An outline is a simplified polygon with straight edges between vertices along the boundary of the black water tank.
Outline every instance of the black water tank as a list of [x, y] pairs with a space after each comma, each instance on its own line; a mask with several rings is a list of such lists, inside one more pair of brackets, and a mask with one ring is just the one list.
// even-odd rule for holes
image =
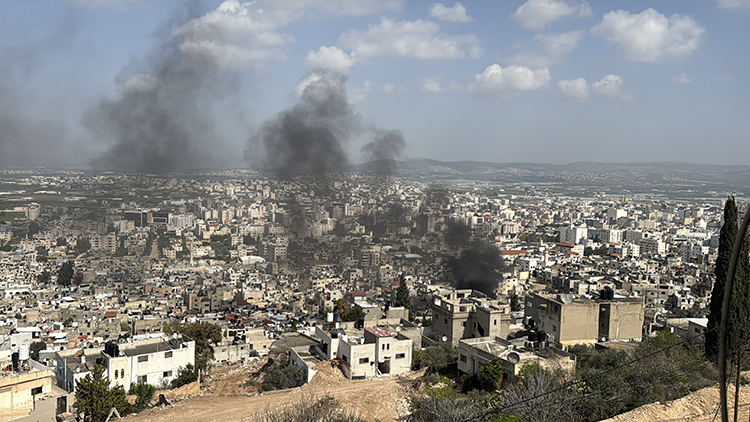
[[547, 338], [546, 333], [543, 331], [538, 331], [537, 334], [537, 341], [540, 342], [545, 342]]
[[534, 331], [529, 331], [528, 336], [528, 341], [533, 342], [537, 341], [537, 333]]

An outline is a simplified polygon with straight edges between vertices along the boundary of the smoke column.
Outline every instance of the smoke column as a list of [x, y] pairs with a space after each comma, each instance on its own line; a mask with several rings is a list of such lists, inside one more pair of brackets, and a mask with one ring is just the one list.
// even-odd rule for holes
[[392, 173], [397, 169], [397, 165], [395, 161], [401, 154], [406, 145], [402, 132], [399, 130], [385, 130], [376, 128], [374, 131], [374, 139], [362, 147], [362, 152], [367, 160], [370, 161], [371, 166], [376, 172]]
[[460, 252], [457, 257], [450, 258], [446, 263], [448, 271], [453, 275], [452, 285], [458, 289], [473, 289], [484, 293], [491, 297], [495, 297], [495, 291], [502, 279], [501, 271], [505, 270], [505, 266], [498, 249], [480, 240], [471, 239], [471, 229], [461, 224], [449, 223], [445, 235], [446, 242], [451, 246], [459, 248]]
[[348, 171], [350, 162], [346, 147], [352, 138], [371, 130], [375, 139], [361, 148], [367, 157], [374, 160], [389, 161], [386, 170], [391, 170], [395, 168], [393, 161], [405, 146], [403, 136], [399, 130], [388, 131], [374, 127], [368, 127], [362, 123], [362, 118], [349, 101], [346, 85], [346, 80], [344, 76], [319, 71], [308, 74], [299, 87], [299, 98], [296, 104], [264, 123], [259, 131], [250, 137], [245, 153], [245, 158], [250, 164], [272, 171], [289, 174], [321, 174]]
[[[96, 168], [155, 173], [179, 171], [211, 166], [211, 151], [215, 150], [218, 137], [214, 130], [212, 105], [222, 96], [229, 93], [233, 78], [221, 66], [221, 57], [206, 50], [195, 49], [196, 26], [201, 24], [201, 37], [210, 38], [221, 29], [218, 22], [204, 24], [200, 15], [192, 3], [157, 32], [158, 44], [142, 63], [136, 63], [128, 68], [137, 68], [139, 72], [124, 72], [118, 76], [119, 94], [114, 98], [103, 98], [84, 118], [84, 123], [101, 141], [110, 143], [108, 149], [91, 163]], [[215, 11], [227, 15], [230, 11]]]

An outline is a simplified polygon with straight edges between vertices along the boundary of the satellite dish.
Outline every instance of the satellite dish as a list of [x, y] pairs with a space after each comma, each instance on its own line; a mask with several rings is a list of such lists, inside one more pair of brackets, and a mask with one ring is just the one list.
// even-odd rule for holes
[[520, 356], [519, 354], [515, 352], [510, 352], [506, 358], [510, 363], [517, 364], [520, 362]]
[[447, 336], [443, 336], [442, 339], [443, 342], [447, 342], [448, 339]]
[[400, 332], [402, 328], [399, 326], [397, 326], [396, 329], [397, 332]]

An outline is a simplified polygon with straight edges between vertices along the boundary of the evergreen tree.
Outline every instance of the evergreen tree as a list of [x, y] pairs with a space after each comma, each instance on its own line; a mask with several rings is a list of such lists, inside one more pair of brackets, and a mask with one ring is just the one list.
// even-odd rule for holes
[[410, 310], [410, 298], [409, 289], [406, 284], [405, 277], [401, 273], [399, 287], [397, 288], [394, 305], [398, 307], [403, 307]]
[[109, 380], [103, 376], [105, 369], [102, 365], [97, 365], [92, 371], [83, 378], [76, 381], [76, 395], [74, 405], [80, 412], [85, 412], [87, 420], [95, 422], [104, 421], [113, 407], [117, 408], [119, 413], [124, 414], [129, 409], [129, 405], [126, 399], [126, 392], [122, 386], [117, 386], [114, 388], [110, 388]]
[[[712, 292], [707, 325], [708, 331], [705, 336], [705, 343], [706, 355], [711, 358], [716, 358], [718, 354], [722, 306], [724, 295], [726, 282], [734, 244], [737, 235], [738, 227], [737, 223], [738, 213], [734, 197], [729, 197], [725, 204], [724, 213], [724, 223], [721, 229], [720, 236], [720, 242], [714, 271], [715, 277], [714, 286]], [[729, 326], [730, 337], [732, 337], [732, 327]]]
[[72, 261], [66, 261], [60, 268], [58, 271], [58, 277], [57, 281], [60, 285], [65, 287], [70, 286], [71, 282], [74, 275], [74, 265]]

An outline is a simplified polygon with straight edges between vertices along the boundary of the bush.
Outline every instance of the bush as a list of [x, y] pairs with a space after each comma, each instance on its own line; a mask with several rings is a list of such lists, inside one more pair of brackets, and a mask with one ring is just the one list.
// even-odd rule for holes
[[269, 390], [286, 389], [296, 387], [302, 385], [305, 372], [303, 369], [297, 366], [284, 363], [276, 363], [268, 369], [263, 379], [262, 384], [263, 390]]
[[427, 347], [423, 350], [416, 350], [413, 354], [413, 363], [414, 369], [428, 368], [428, 372], [437, 372], [447, 367], [452, 364], [456, 363], [457, 357], [457, 352], [450, 343], [438, 343]]
[[178, 370], [178, 375], [175, 379], [171, 381], [171, 388], [178, 388], [184, 385], [189, 384], [198, 380], [199, 374], [197, 368], [194, 368], [192, 364], [188, 363], [185, 367]]
[[298, 398], [292, 402], [276, 408], [267, 408], [261, 411], [257, 412], [253, 419], [260, 422], [286, 422], [290, 421], [301, 422], [364, 422], [366, 421], [352, 412], [342, 410], [339, 402], [332, 394], [326, 394], [320, 397], [312, 395], [305, 395]]
[[143, 410], [149, 406], [152, 399], [156, 390], [154, 386], [147, 384], [143, 382], [139, 382], [139, 383], [131, 385], [129, 392], [130, 395], [136, 395], [136, 401], [131, 410], [134, 412], [139, 412]]

